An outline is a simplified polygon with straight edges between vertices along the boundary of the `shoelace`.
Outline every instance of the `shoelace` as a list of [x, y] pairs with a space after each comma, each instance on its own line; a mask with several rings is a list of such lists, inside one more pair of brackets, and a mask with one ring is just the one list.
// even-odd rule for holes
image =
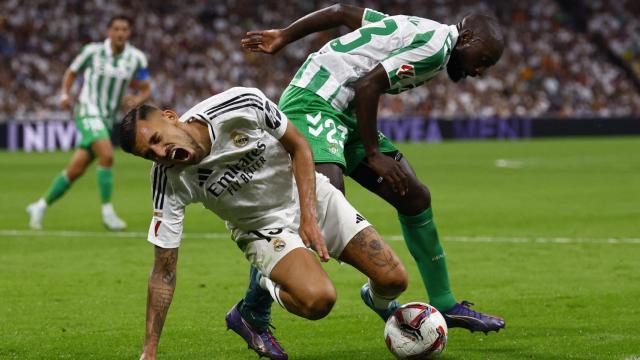
[[269, 342], [280, 351], [285, 351], [282, 347], [277, 341], [270, 328], [277, 329], [270, 323], [269, 322], [267, 330], [263, 333], [266, 337]]
[[461, 307], [465, 310], [465, 315], [470, 315], [470, 316], [483, 318], [486, 317], [483, 314], [473, 310], [469, 307], [476, 305], [475, 304], [466, 300], [464, 300], [460, 303]]

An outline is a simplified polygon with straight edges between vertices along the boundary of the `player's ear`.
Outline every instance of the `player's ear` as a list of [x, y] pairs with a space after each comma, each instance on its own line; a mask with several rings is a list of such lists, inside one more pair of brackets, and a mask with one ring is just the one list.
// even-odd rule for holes
[[461, 49], [465, 48], [469, 46], [474, 36], [473, 31], [469, 29], [465, 29], [460, 32], [458, 42], [457, 40], [456, 48]]
[[178, 125], [179, 121], [179, 117], [177, 113], [173, 110], [164, 110], [162, 114], [163, 116], [164, 117], [169, 120], [172, 124], [177, 125]]

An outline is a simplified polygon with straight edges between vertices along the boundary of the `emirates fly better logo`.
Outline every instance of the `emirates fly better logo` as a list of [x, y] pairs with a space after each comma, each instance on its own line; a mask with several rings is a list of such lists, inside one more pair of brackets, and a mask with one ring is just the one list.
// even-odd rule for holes
[[415, 77], [415, 69], [413, 65], [407, 64], [402, 64], [398, 69], [396, 73], [396, 75], [400, 78], [404, 78]]

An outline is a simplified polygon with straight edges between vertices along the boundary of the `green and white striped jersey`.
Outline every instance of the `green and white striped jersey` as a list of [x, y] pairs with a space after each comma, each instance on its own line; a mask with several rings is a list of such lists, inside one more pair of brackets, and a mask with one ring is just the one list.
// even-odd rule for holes
[[403, 15], [389, 16], [371, 9], [365, 9], [361, 28], [328, 42], [317, 52], [310, 55], [289, 84], [312, 91], [330, 103], [336, 110], [343, 111], [348, 108], [355, 95], [353, 87], [356, 81], [363, 77], [379, 64], [383, 66], [388, 74], [390, 86], [386, 93], [396, 94], [421, 85], [432, 78], [445, 68], [458, 37], [456, 25], [444, 25], [428, 19]]
[[128, 43], [120, 54], [114, 55], [111, 47], [110, 40], [106, 39], [103, 43], [91, 43], [84, 46], [81, 52], [74, 60], [68, 69], [77, 74], [83, 71], [83, 85], [75, 109], [75, 117], [99, 117], [108, 122], [112, 122], [119, 108], [120, 103], [128, 85], [134, 77], [138, 80], [148, 80], [147, 59], [143, 52]]

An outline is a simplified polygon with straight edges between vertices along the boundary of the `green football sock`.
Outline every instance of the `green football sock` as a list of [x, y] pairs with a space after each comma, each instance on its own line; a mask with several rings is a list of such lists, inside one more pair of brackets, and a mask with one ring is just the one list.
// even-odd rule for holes
[[239, 306], [239, 310], [243, 319], [249, 323], [256, 331], [261, 332], [266, 331], [268, 328], [271, 316], [271, 307], [273, 300], [268, 290], [264, 289], [259, 285], [260, 279], [260, 275], [257, 269], [253, 266], [251, 266], [250, 273], [250, 283], [245, 295]]
[[49, 205], [53, 204], [57, 200], [68, 190], [71, 184], [70, 180], [67, 177], [65, 171], [60, 172], [53, 180], [49, 188], [45, 194], [44, 197], [46, 204]]
[[97, 165], [97, 179], [100, 192], [101, 200], [103, 204], [110, 203], [111, 201], [111, 197], [113, 185], [113, 177], [111, 168], [105, 168]]
[[444, 311], [448, 310], [454, 306], [456, 302], [450, 287], [444, 251], [439, 241], [436, 227], [434, 222], [431, 207], [419, 214], [414, 216], [407, 216], [399, 214], [402, 231], [409, 250], [416, 262], [429, 297], [430, 303], [440, 311]]

